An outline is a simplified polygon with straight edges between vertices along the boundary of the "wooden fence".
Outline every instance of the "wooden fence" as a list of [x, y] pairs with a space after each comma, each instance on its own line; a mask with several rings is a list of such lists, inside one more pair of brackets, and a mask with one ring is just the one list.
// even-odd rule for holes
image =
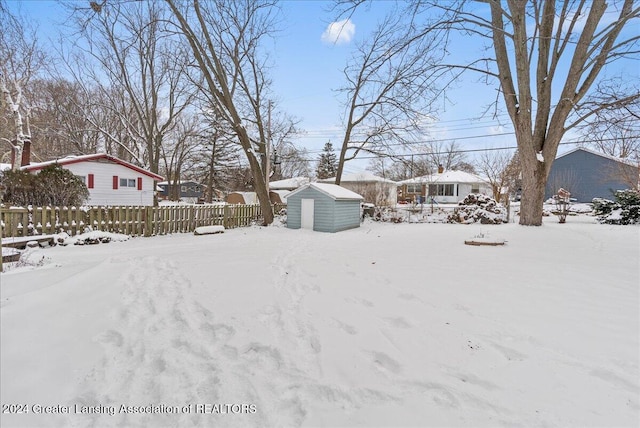
[[[155, 207], [133, 206], [105, 207], [101, 206], [87, 207], [58, 207], [0, 208], [0, 222], [2, 222], [2, 237], [20, 237], [65, 232], [71, 235], [75, 235], [88, 229], [125, 234], [135, 236], [147, 236], [177, 233], [192, 233], [198, 226], [221, 225], [227, 228], [232, 228], [248, 226], [262, 219], [262, 213], [259, 205], [177, 205]], [[271, 206], [276, 213], [286, 206], [281, 204]]]

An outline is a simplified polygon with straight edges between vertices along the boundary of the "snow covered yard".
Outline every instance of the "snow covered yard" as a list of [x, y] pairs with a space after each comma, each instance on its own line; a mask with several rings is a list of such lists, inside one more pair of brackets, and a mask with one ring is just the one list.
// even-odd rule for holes
[[[556, 217], [546, 218], [544, 227], [366, 223], [358, 229], [331, 235], [279, 227], [234, 229], [218, 235], [193, 236], [189, 234], [135, 239], [107, 244], [37, 249], [28, 258], [45, 261], [40, 267], [15, 269], [1, 276], [1, 404], [27, 405], [28, 414], [1, 414], [1, 427], [25, 426], [395, 426], [637, 426], [640, 416], [640, 227], [597, 225], [593, 217], [577, 216], [560, 225]], [[463, 245], [465, 240], [483, 234], [508, 240], [506, 246], [480, 247]], [[70, 414], [33, 413], [45, 410]]]

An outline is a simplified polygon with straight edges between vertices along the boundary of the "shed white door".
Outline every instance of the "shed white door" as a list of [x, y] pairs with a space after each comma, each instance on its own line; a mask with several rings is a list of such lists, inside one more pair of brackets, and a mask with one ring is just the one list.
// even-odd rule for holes
[[314, 199], [301, 199], [301, 228], [305, 229], [309, 229], [313, 230], [314, 222]]

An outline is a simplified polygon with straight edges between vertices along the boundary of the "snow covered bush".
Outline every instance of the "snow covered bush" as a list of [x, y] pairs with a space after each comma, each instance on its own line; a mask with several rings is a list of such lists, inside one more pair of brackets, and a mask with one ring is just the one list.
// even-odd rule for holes
[[492, 198], [481, 194], [469, 194], [464, 200], [458, 203], [459, 207], [457, 207], [447, 220], [450, 223], [462, 223], [466, 224], [478, 222], [485, 224], [499, 224], [507, 222], [507, 211], [505, 207]]
[[44, 168], [36, 175], [23, 171], [5, 171], [0, 181], [5, 185], [7, 190], [4, 195], [4, 201], [19, 206], [33, 205], [38, 206], [75, 206], [83, 204], [89, 198], [89, 192], [82, 179], [76, 176], [70, 171], [63, 168], [59, 165], [55, 164]]
[[597, 218], [600, 223], [625, 225], [632, 224], [640, 224], [640, 193], [636, 190], [628, 189], [616, 191], [614, 194], [616, 202], [601, 198], [594, 198], [592, 202], [594, 207], [594, 212]]

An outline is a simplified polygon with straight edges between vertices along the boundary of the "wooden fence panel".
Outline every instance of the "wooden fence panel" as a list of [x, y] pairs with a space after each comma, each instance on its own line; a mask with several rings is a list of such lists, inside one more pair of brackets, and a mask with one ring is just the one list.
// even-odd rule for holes
[[[117, 207], [113, 206], [69, 207], [52, 207], [4, 208], [0, 209], [0, 220], [3, 224], [3, 237], [18, 237], [42, 234], [51, 234], [63, 231], [73, 235], [83, 232], [88, 229], [125, 234], [135, 236], [149, 236], [176, 233], [191, 233], [199, 226], [221, 225], [229, 229], [249, 226], [262, 220], [262, 213], [259, 205], [206, 205], [202, 206], [163, 206], [159, 207], [125, 206]], [[277, 204], [272, 207], [276, 215], [287, 205]]]

